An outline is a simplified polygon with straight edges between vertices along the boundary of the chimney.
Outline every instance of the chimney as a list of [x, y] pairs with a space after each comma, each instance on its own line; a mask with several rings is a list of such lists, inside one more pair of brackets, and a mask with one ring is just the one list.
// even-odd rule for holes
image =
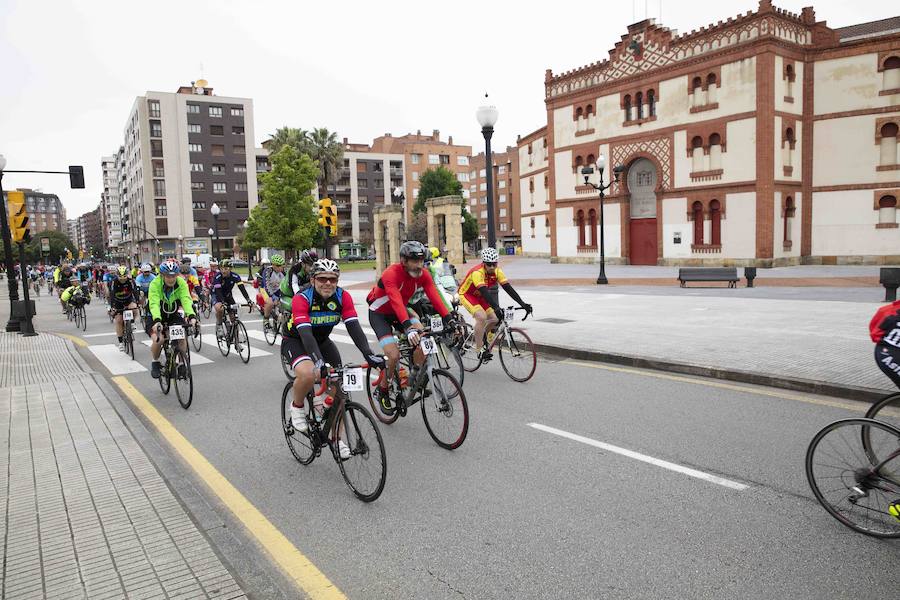
[[435, 129], [433, 131], [432, 137], [434, 141], [439, 141], [440, 134], [439, 130]]
[[421, 135], [421, 131], [420, 129], [416, 131], [418, 132], [416, 133], [417, 137], [420, 137]]
[[346, 145], [348, 144], [348, 139], [349, 138], [345, 137], [343, 139], [343, 144]]
[[448, 143], [449, 145], [453, 145], [453, 140], [452, 136], [449, 136], [448, 139]]

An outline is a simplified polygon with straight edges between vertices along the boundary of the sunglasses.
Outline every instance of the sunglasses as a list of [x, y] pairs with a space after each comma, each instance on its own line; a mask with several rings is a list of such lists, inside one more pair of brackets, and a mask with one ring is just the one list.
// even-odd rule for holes
[[325, 284], [336, 285], [338, 281], [338, 277], [316, 277], [316, 281]]
[[494, 268], [497, 266], [497, 263], [485, 262], [483, 263], [485, 267]]

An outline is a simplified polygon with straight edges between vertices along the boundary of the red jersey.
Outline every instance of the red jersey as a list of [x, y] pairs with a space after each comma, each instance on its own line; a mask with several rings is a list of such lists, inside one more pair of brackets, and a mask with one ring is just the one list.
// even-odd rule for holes
[[437, 289], [430, 274], [427, 269], [423, 269], [422, 274], [419, 278], [414, 278], [409, 275], [401, 263], [396, 263], [387, 267], [383, 272], [377, 283], [367, 296], [367, 301], [371, 310], [384, 315], [394, 315], [405, 327], [410, 319], [407, 307], [409, 300], [418, 289], [422, 289], [437, 312], [443, 317], [449, 315], [449, 310]]
[[873, 342], [877, 344], [882, 342], [882, 340], [893, 345], [900, 347], [900, 299], [890, 304], [883, 306], [877, 310], [869, 324], [870, 336]]

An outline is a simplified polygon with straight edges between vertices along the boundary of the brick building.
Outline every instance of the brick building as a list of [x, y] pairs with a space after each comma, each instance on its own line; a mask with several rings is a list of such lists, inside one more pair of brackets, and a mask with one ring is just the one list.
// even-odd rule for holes
[[519, 140], [521, 228], [525, 253], [549, 255], [556, 260], [594, 262], [598, 256], [599, 203], [596, 191], [585, 185], [580, 170], [602, 154], [607, 158], [606, 182], [616, 164], [624, 167], [621, 181], [610, 189], [604, 205], [606, 256], [612, 262], [639, 264], [739, 264], [764, 266], [801, 263], [886, 262], [900, 258], [900, 235], [896, 208], [900, 190], [900, 159], [897, 154], [900, 105], [900, 17], [835, 29], [818, 20], [812, 7], [794, 15], [762, 0], [757, 10], [680, 35], [649, 20], [633, 24], [609, 52], [609, 59], [557, 74], [547, 69], [545, 81], [546, 126]]
[[[32, 235], [40, 232], [49, 230], [67, 233], [67, 222], [65, 209], [57, 194], [45, 193], [25, 188], [17, 188], [17, 191], [23, 192], [25, 196], [26, 208], [29, 218], [29, 227]], [[3, 191], [4, 204], [7, 197], [7, 192]]]
[[[495, 232], [498, 248], [517, 248], [521, 243], [521, 215], [519, 169], [519, 157], [517, 147], [507, 147], [505, 152], [493, 152], [493, 199]], [[471, 158], [468, 186], [469, 196], [469, 211], [479, 221], [479, 237], [482, 246], [487, 246], [487, 185], [485, 161], [485, 155], [483, 152]]]

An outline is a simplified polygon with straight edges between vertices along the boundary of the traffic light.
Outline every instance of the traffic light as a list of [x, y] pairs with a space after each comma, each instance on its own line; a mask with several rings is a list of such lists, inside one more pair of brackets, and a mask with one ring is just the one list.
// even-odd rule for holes
[[71, 189], [85, 189], [83, 166], [69, 166], [70, 186]]
[[9, 224], [12, 240], [18, 243], [25, 243], [30, 242], [31, 238], [28, 223], [29, 218], [26, 210], [25, 197], [23, 192], [17, 191], [9, 191], [7, 200], [8, 204]]
[[330, 234], [333, 238], [337, 236], [337, 218], [336, 207], [332, 206], [329, 206], [328, 209], [329, 210], [328, 225], [330, 229]]
[[323, 227], [329, 227], [329, 217], [331, 213], [330, 211], [332, 207], [331, 200], [330, 198], [323, 198], [318, 201], [318, 211], [320, 216], [318, 220], [319, 225]]

